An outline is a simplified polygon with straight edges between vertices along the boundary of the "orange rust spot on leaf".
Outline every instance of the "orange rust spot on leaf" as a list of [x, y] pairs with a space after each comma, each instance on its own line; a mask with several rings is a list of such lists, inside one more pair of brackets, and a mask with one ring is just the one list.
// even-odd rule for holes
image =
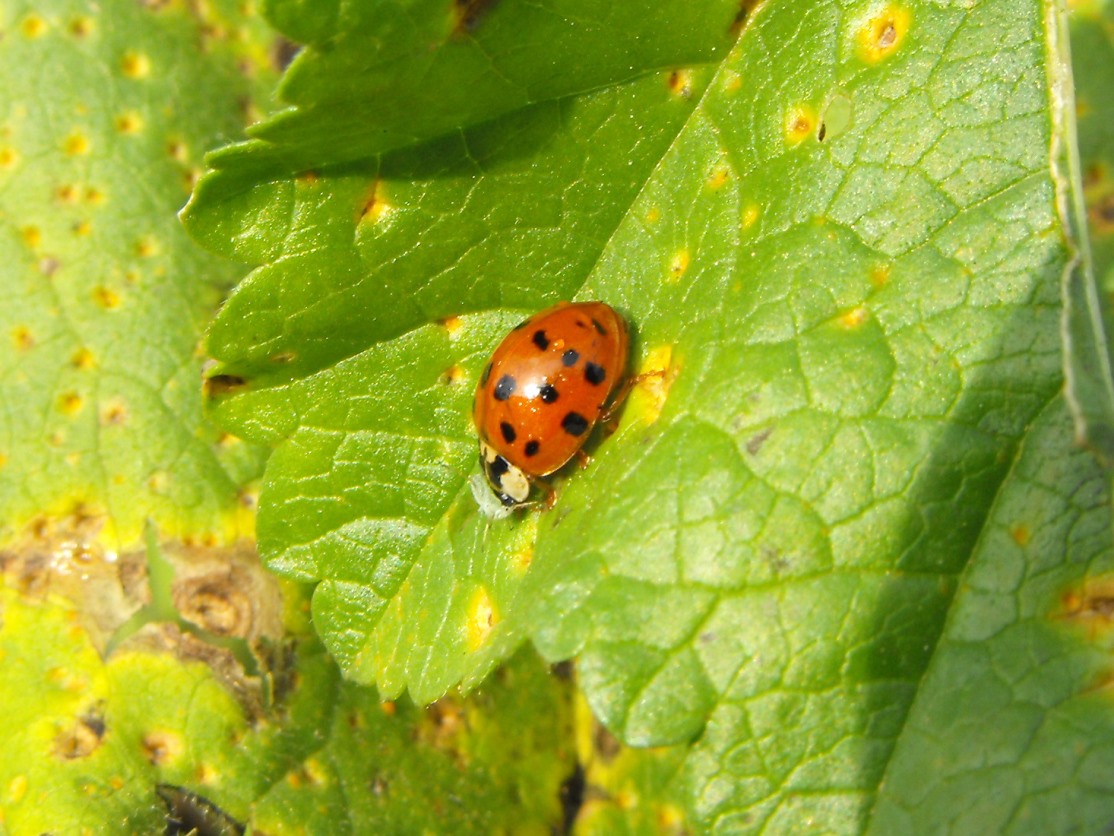
[[396, 207], [388, 200], [386, 190], [382, 180], [377, 179], [370, 187], [360, 214], [359, 221], [373, 224], [382, 222], [387, 219], [396, 211]]
[[82, 370], [87, 370], [92, 369], [95, 365], [95, 359], [93, 354], [88, 348], [80, 348], [71, 356], [71, 364], [76, 368]]
[[797, 144], [812, 135], [817, 123], [817, 116], [811, 109], [804, 106], [798, 106], [788, 112], [785, 122], [785, 132], [787, 141], [791, 144]]
[[1018, 523], [1011, 527], [1009, 532], [1011, 537], [1018, 545], [1023, 547], [1029, 544], [1031, 540], [1032, 534], [1030, 527], [1026, 524], [1022, 523]]
[[1060, 607], [1060, 618], [1083, 628], [1091, 640], [1110, 633], [1114, 625], [1114, 577], [1105, 576], [1086, 580], [1080, 586], [1066, 590], [1061, 596]]
[[869, 317], [867, 309], [862, 306], [857, 306], [840, 315], [837, 320], [843, 328], [851, 330], [856, 329], [862, 325]]
[[146, 78], [150, 72], [150, 60], [144, 53], [132, 52], [130, 51], [125, 53], [121, 60], [120, 68], [125, 77], [133, 79], [139, 79]]
[[883, 7], [860, 25], [856, 37], [860, 57], [867, 63], [878, 63], [893, 54], [900, 46], [910, 27], [911, 15], [907, 8], [891, 4]]
[[20, 30], [24, 36], [30, 39], [34, 39], [43, 35], [47, 29], [47, 25], [41, 17], [33, 14], [28, 14], [23, 20], [20, 27]]
[[12, 333], [12, 337], [13, 343], [18, 350], [28, 350], [34, 347], [36, 343], [35, 339], [30, 330], [25, 326], [17, 326]]
[[667, 81], [669, 89], [674, 95], [686, 98], [691, 97], [693, 90], [693, 74], [691, 70], [687, 69], [678, 69], [671, 72]]
[[93, 32], [94, 24], [91, 18], [85, 16], [74, 18], [69, 25], [68, 30], [70, 34], [79, 39], [87, 37]]
[[129, 417], [129, 413], [126, 405], [122, 400], [114, 398], [107, 402], [104, 406], [101, 412], [100, 419], [101, 424], [105, 426], [122, 426], [127, 424]]
[[60, 396], [59, 401], [59, 408], [62, 413], [69, 415], [75, 415], [80, 412], [84, 405], [84, 399], [78, 393], [68, 392]]
[[93, 298], [97, 305], [107, 310], [113, 310], [119, 307], [121, 303], [120, 295], [115, 291], [110, 288], [99, 286], [93, 290]]
[[888, 264], [880, 264], [872, 268], [869, 278], [871, 284], [877, 288], [881, 288], [889, 283], [892, 265]]
[[87, 154], [90, 149], [90, 144], [88, 138], [83, 134], [79, 132], [73, 132], [65, 140], [63, 144], [63, 152], [70, 156], [79, 156]]
[[139, 114], [132, 112], [128, 112], [118, 116], [115, 121], [115, 126], [118, 132], [125, 134], [134, 134], [139, 132], [145, 126], [142, 118]]
[[157, 730], [146, 733], [141, 742], [141, 748], [144, 758], [153, 765], [160, 766], [177, 759], [183, 751], [183, 742], [180, 736], [176, 733], [164, 730]]

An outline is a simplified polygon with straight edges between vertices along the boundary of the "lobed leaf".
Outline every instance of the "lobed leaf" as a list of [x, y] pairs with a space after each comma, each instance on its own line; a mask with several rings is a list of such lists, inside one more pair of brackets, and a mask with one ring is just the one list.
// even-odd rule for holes
[[168, 534], [227, 540], [246, 529], [239, 488], [261, 469], [261, 456], [202, 420], [197, 336], [237, 270], [193, 246], [173, 216], [190, 192], [203, 154], [218, 138], [238, 132], [245, 117], [236, 103], [255, 88], [238, 67], [266, 79], [269, 43], [230, 1], [208, 4], [202, 13], [119, 0], [104, 3], [54, 0], [7, 3], [0, 15], [0, 260], [7, 266], [0, 281], [6, 301], [0, 319], [6, 349], [0, 354], [0, 506], [4, 508], [0, 540], [11, 541], [29, 525], [67, 515], [97, 522], [104, 542], [113, 549], [137, 544], [148, 519]]
[[[828, 1], [761, 8], [728, 53], [714, 52], [720, 29], [704, 33], [713, 60], [664, 73], [647, 61], [632, 80], [537, 103], [519, 102], [495, 119], [339, 166], [326, 151], [311, 174], [279, 178], [267, 149], [251, 144], [214, 159], [222, 169], [201, 183], [184, 217], [200, 241], [246, 261], [265, 262], [235, 292], [214, 326], [209, 347], [235, 390], [215, 406], [226, 427], [275, 446], [260, 506], [260, 544], [272, 569], [317, 584], [313, 622], [348, 675], [425, 703], [459, 682], [470, 688], [527, 636], [552, 660], [575, 656], [591, 708], [625, 743], [690, 745], [683, 776], [695, 825], [706, 830], [799, 832], [818, 820], [838, 832], [863, 828], [901, 755], [908, 713], [957, 606], [957, 584], [980, 558], [993, 511], [1061, 386], [1061, 288], [1088, 289], [1071, 268], [1080, 243], [1068, 165], [1061, 22], [1054, 9], [1026, 0], [957, 3]], [[466, 480], [477, 471], [467, 398], [501, 331], [553, 299], [601, 298], [620, 309], [634, 326], [634, 368], [667, 370], [663, 384], [637, 390], [614, 436], [591, 443], [592, 467], [560, 476], [555, 510], [492, 522], [475, 509]], [[320, 54], [359, 29], [343, 16], [281, 7]], [[297, 154], [301, 137], [274, 141]], [[332, 142], [324, 119], [316, 142]]]

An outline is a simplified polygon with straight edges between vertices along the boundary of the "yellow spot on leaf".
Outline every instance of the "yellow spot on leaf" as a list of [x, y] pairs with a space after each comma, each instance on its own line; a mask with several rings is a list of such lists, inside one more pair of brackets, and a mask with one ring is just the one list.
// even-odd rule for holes
[[79, 195], [79, 191], [77, 187], [71, 184], [65, 184], [57, 188], [56, 193], [57, 198], [62, 202], [72, 204], [77, 202]]
[[25, 37], [33, 39], [41, 36], [47, 31], [47, 24], [42, 18], [34, 14], [30, 14], [24, 18], [19, 29]]
[[112, 398], [105, 402], [101, 410], [100, 419], [101, 424], [105, 426], [118, 426], [125, 425], [128, 421], [129, 413], [126, 405], [120, 398]]
[[165, 765], [178, 759], [184, 750], [183, 739], [176, 733], [165, 730], [156, 730], [146, 733], [141, 742], [141, 748], [144, 758], [150, 763], [156, 766]]
[[84, 399], [78, 394], [73, 392], [69, 392], [61, 395], [59, 399], [59, 408], [62, 413], [73, 416], [82, 410], [84, 403]]
[[646, 212], [645, 219], [647, 223], [652, 224], [656, 223], [661, 217], [661, 211], [659, 207], [653, 206]]
[[856, 36], [858, 53], [861, 59], [868, 63], [878, 63], [893, 54], [900, 46], [909, 29], [911, 17], [910, 12], [906, 7], [890, 4], [886, 4], [860, 24]]
[[86, 220], [75, 223], [73, 228], [74, 234], [80, 236], [86, 236], [90, 234], [92, 230], [92, 226], [90, 222]]
[[120, 295], [115, 291], [109, 288], [103, 286], [99, 286], [93, 290], [93, 299], [99, 306], [108, 310], [117, 309], [121, 303]]
[[168, 156], [177, 161], [183, 163], [187, 161], [189, 157], [188, 146], [183, 142], [179, 140], [172, 140], [167, 143], [166, 149]]
[[463, 326], [463, 323], [459, 316], [449, 316], [440, 320], [440, 324], [445, 328], [449, 335], [451, 337], [455, 336]]
[[730, 175], [730, 169], [727, 164], [721, 163], [715, 167], [706, 182], [709, 189], [713, 190], [717, 190], [727, 183]]
[[0, 147], [0, 168], [9, 169], [13, 167], [18, 161], [18, 154], [12, 149], [8, 147]]
[[18, 326], [12, 330], [12, 337], [13, 343], [18, 350], [28, 350], [35, 346], [35, 340], [30, 330], [25, 326]]
[[639, 418], [645, 424], [652, 424], [658, 419], [668, 397], [669, 390], [679, 370], [672, 366], [672, 353], [673, 349], [671, 345], [660, 345], [649, 350], [635, 377], [636, 384], [631, 394], [631, 404], [628, 411]]
[[121, 60], [120, 68], [122, 72], [127, 78], [138, 79], [146, 78], [150, 72], [150, 60], [145, 54], [130, 51], [125, 53]]
[[84, 16], [75, 18], [69, 23], [69, 32], [76, 38], [84, 38], [90, 35], [94, 28], [93, 19]]
[[28, 781], [25, 775], [18, 775], [11, 780], [8, 787], [8, 796], [10, 803], [17, 804], [21, 802], [25, 796], [28, 786]]
[[36, 249], [40, 246], [42, 238], [41, 232], [37, 226], [24, 226], [21, 231], [22, 238], [29, 248]]
[[511, 555], [511, 567], [520, 575], [525, 573], [532, 563], [534, 556], [534, 547], [532, 543], [526, 543]]
[[95, 359], [93, 354], [88, 348], [80, 348], [71, 356], [71, 364], [76, 368], [80, 370], [87, 370], [92, 369], [95, 365]]
[[442, 375], [442, 381], [447, 385], [456, 385], [463, 379], [464, 373], [462, 368], [458, 365], [454, 364], [447, 369]]
[[124, 134], [133, 134], [137, 133], [143, 128], [144, 124], [142, 117], [133, 111], [119, 115], [116, 119], [115, 124], [117, 131]]
[[734, 93], [741, 89], [742, 85], [742, 76], [737, 72], [733, 70], [726, 70], [723, 75], [722, 82], [724, 90], [729, 93]]
[[159, 253], [159, 246], [157, 241], [151, 236], [145, 236], [138, 241], [135, 246], [136, 255], [141, 258], [147, 258]]
[[63, 149], [66, 154], [70, 156], [78, 156], [87, 154], [90, 149], [89, 139], [83, 134], [75, 132], [67, 137], [63, 144]]
[[691, 70], [687, 69], [679, 69], [671, 72], [668, 78], [668, 85], [671, 92], [675, 95], [688, 98], [692, 95], [693, 86], [693, 75]]
[[200, 178], [202, 173], [200, 168], [196, 167], [189, 167], [182, 175], [182, 184], [186, 192], [192, 192]]
[[687, 270], [690, 262], [690, 255], [687, 249], [683, 249], [676, 252], [670, 260], [668, 280], [672, 282], [678, 281], [684, 274]]
[[755, 204], [749, 204], [744, 211], [742, 217], [741, 225], [743, 229], [747, 229], [751, 227], [756, 223], [760, 216], [761, 212], [760, 208]]
[[53, 742], [53, 752], [56, 757], [66, 760], [73, 760], [87, 757], [101, 745], [101, 738], [91, 726], [82, 720], [78, 720], [71, 728], [63, 730], [56, 736]]
[[317, 786], [322, 786], [328, 784], [328, 773], [320, 761], [311, 757], [306, 760], [303, 764], [303, 770], [310, 784]]
[[785, 131], [787, 142], [795, 145], [812, 135], [817, 123], [816, 113], [810, 108], [803, 106], [798, 106], [793, 108], [787, 113], [785, 121]]
[[1025, 523], [1019, 523], [1010, 528], [1010, 537], [1020, 546], [1024, 547], [1030, 542], [1032, 535], [1031, 529]]
[[870, 277], [871, 284], [878, 288], [886, 286], [890, 280], [891, 268], [891, 264], [882, 264], [876, 266], [871, 270]]
[[396, 211], [396, 207], [390, 202], [382, 180], [377, 179], [372, 185], [368, 193], [361, 211], [359, 221], [373, 224], [385, 221]]
[[468, 649], [472, 652], [479, 650], [483, 645], [499, 619], [492, 602], [485, 588], [480, 586], [473, 595], [469, 605], [465, 627], [465, 639]]
[[104, 193], [93, 187], [86, 188], [85, 198], [87, 202], [93, 205], [98, 205], [104, 202]]
[[856, 329], [862, 325], [869, 317], [867, 309], [862, 306], [858, 306], [845, 312], [838, 317], [837, 321], [843, 327], [850, 330]]

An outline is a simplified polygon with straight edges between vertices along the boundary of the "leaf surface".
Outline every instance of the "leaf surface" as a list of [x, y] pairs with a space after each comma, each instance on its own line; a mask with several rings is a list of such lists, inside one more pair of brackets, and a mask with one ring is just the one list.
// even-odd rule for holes
[[[249, 156], [201, 182], [185, 219], [207, 246], [262, 265], [234, 292], [209, 341], [220, 373], [243, 382], [216, 406], [227, 427], [275, 447], [261, 503], [260, 544], [272, 569], [317, 583], [314, 624], [349, 675], [424, 703], [458, 682], [470, 688], [527, 636], [552, 660], [574, 656], [589, 703], [608, 728], [633, 745], [691, 744], [683, 777], [694, 822], [710, 830], [798, 832], [815, 820], [851, 833], [865, 824], [956, 600], [957, 584], [979, 554], [1008, 474], [1061, 387], [1061, 283], [1080, 241], [1064, 201], [1073, 191], [1065, 164], [1061, 20], [1041, 3], [995, 0], [975, 5], [849, 2], [768, 5], [752, 16], [732, 50], [706, 63], [663, 72], [651, 61], [632, 80], [518, 108], [454, 134], [298, 177], [259, 176]], [[560, 298], [602, 299], [626, 314], [634, 331], [633, 368], [667, 370], [664, 382], [637, 388], [614, 435], [590, 441], [591, 467], [559, 475], [556, 508], [493, 522], [477, 511], [467, 481], [477, 470], [468, 401], [491, 348], [520, 318]]]
[[199, 391], [198, 336], [226, 286], [237, 277], [237, 269], [197, 248], [173, 217], [190, 192], [203, 154], [219, 137], [240, 131], [244, 118], [236, 102], [254, 90], [236, 66], [250, 67], [260, 78], [268, 76], [266, 42], [229, 2], [209, 4], [203, 14], [128, 2], [51, 2], [13, 2], [0, 13], [0, 255], [4, 304], [0, 319], [5, 348], [0, 354], [0, 503], [4, 510], [0, 538], [8, 542], [32, 521], [64, 516], [96, 521], [106, 545], [118, 549], [136, 544], [148, 519], [167, 534], [229, 540], [247, 527], [239, 495], [241, 484], [259, 472], [262, 456], [203, 421]]

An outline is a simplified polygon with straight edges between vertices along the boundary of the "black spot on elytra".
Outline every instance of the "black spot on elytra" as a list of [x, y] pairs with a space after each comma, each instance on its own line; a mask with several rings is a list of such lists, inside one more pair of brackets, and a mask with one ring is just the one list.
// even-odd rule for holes
[[574, 411], [571, 411], [563, 417], [561, 424], [562, 428], [569, 434], [573, 436], [580, 436], [588, 429], [589, 423], [585, 417]]
[[601, 366], [589, 361], [585, 367], [585, 378], [591, 385], [597, 385], [603, 382], [606, 377], [606, 370]]
[[493, 392], [494, 398], [498, 401], [505, 401], [514, 393], [517, 384], [515, 378], [509, 375], [503, 375], [496, 384]]
[[581, 328], [588, 328], [588, 324], [582, 319], [576, 319], [576, 325]]
[[591, 321], [598, 334], [602, 336], [606, 336], [608, 332], [604, 327], [598, 320], [593, 317]]
[[526, 443], [524, 447], [524, 452], [527, 457], [531, 457], [535, 455], [540, 448], [540, 443], [536, 440], [531, 440]]
[[535, 331], [532, 338], [533, 343], [541, 350], [543, 351], [547, 349], [549, 345], [549, 341], [544, 330], [538, 329], [540, 330]]
[[492, 363], [489, 362], [485, 367], [482, 374], [480, 382], [481, 387], [486, 385], [490, 377], [492, 369]]
[[540, 388], [539, 394], [543, 402], [550, 404], [554, 403], [559, 398], [559, 393], [553, 385], [547, 383]]
[[514, 428], [509, 422], [500, 422], [500, 431], [503, 438], [508, 444], [513, 444], [516, 439], [516, 433]]
[[562, 362], [565, 367], [573, 367], [579, 359], [579, 353], [572, 349], [567, 349], [562, 356]]
[[509, 462], [501, 456], [497, 456], [494, 460], [488, 463], [487, 468], [489, 479], [495, 485], [501, 486], [501, 478], [509, 471]]

